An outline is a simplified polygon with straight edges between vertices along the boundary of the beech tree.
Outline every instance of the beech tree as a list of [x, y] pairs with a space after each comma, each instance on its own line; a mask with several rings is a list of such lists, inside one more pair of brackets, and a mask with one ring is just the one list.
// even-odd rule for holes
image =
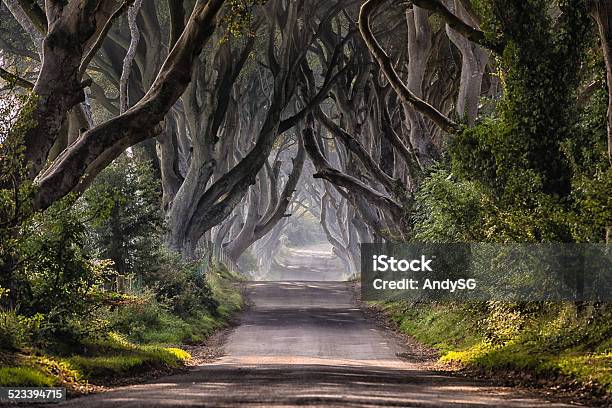
[[[440, 164], [453, 162], [453, 175], [478, 180], [501, 195], [513, 196], [522, 181], [536, 180], [543, 194], [569, 198], [571, 178], [565, 143], [572, 138], [579, 117], [575, 97], [588, 99], [590, 87], [580, 90], [581, 58], [596, 22], [609, 84], [610, 80], [608, 1], [572, 0], [553, 2], [542, 0], [517, 1], [416, 0], [404, 5], [385, 0], [238, 1], [243, 8], [224, 7], [224, 0], [159, 2], [77, 1], [39, 3], [5, 0], [1, 11], [8, 22], [0, 28], [1, 77], [29, 95], [21, 122], [30, 124], [18, 140], [8, 140], [3, 146], [23, 145], [24, 174], [12, 168], [0, 187], [7, 192], [32, 184], [29, 211], [42, 211], [68, 194], [80, 195], [106, 166], [130, 147], [143, 148], [161, 182], [168, 246], [190, 259], [202, 239], [224, 245], [234, 260], [269, 233], [281, 234], [305, 186], [318, 201], [316, 213], [330, 242], [350, 270], [355, 270], [359, 237], [370, 240], [410, 240], [419, 187]], [[608, 124], [608, 159], [611, 149], [612, 125]], [[289, 158], [282, 145], [295, 142]], [[313, 175], [316, 180], [303, 184], [298, 179]], [[493, 110], [496, 121], [486, 120]]]
[[98, 1], [46, 2], [44, 11], [46, 31], [43, 42], [43, 56], [38, 77], [31, 91], [35, 106], [31, 113], [35, 124], [24, 135], [24, 159], [28, 166], [28, 180], [36, 180], [37, 187], [33, 200], [33, 209], [38, 210], [45, 209], [58, 199], [73, 191], [82, 191], [85, 187], [82, 177], [95, 175], [128, 147], [155, 135], [158, 125], [182, 93], [190, 81], [194, 60], [214, 31], [223, 1], [197, 1], [181, 35], [163, 63], [155, 80], [147, 92], [137, 104], [122, 114], [85, 131], [51, 163], [47, 163], [47, 157], [61, 130], [69, 111], [83, 101], [85, 88], [89, 82], [82, 79], [80, 67], [88, 51], [95, 47], [99, 36], [105, 34], [105, 25], [110, 22], [117, 7], [116, 1]]

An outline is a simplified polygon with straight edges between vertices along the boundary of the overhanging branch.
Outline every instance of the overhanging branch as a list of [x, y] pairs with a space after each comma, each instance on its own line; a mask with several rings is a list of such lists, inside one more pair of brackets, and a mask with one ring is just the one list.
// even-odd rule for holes
[[404, 104], [408, 104], [414, 107], [418, 111], [433, 121], [438, 126], [445, 131], [452, 134], [458, 133], [460, 126], [434, 107], [411, 92], [401, 79], [396, 71], [390, 58], [376, 39], [370, 27], [370, 17], [377, 7], [382, 4], [385, 0], [368, 0], [361, 6], [359, 17], [359, 25], [360, 31], [369, 49], [379, 64], [385, 76]]
[[486, 37], [484, 32], [466, 23], [458, 16], [451, 11], [442, 3], [438, 0], [412, 0], [413, 4], [424, 9], [431, 11], [443, 18], [446, 23], [453, 29], [471, 41], [499, 54], [503, 53], [504, 48], [503, 45], [491, 43]]

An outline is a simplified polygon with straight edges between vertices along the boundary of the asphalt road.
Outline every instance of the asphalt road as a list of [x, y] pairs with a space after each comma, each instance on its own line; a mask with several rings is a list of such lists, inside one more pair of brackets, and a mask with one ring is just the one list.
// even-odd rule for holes
[[428, 370], [416, 357], [413, 362], [399, 359], [396, 353], [415, 353], [401, 345], [395, 336], [379, 328], [365, 317], [354, 303], [345, 283], [325, 282], [261, 282], [248, 285], [252, 306], [244, 315], [241, 323], [229, 336], [225, 347], [226, 355], [214, 363], [196, 367], [187, 373], [162, 378], [150, 383], [118, 388], [111, 391], [66, 402], [61, 407], [288, 407], [303, 406], [334, 407], [569, 407], [574, 405], [548, 402], [529, 392], [493, 386]]

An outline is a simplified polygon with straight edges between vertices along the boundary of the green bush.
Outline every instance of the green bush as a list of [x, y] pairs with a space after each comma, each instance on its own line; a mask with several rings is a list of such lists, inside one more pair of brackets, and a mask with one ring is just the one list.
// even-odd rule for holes
[[[207, 275], [202, 277], [201, 285], [207, 289], [203, 291], [190, 290], [187, 286], [185, 295], [178, 292], [180, 286], [169, 285], [166, 289], [177, 290], [177, 296], [168, 298], [162, 295], [162, 301], [158, 300], [160, 290], [158, 286], [155, 291], [146, 291], [128, 304], [118, 308], [108, 315], [111, 325], [115, 331], [125, 334], [130, 340], [141, 343], [176, 344], [185, 342], [190, 343], [201, 341], [218, 328], [226, 324], [228, 318], [242, 307], [242, 297], [240, 291], [234, 284], [237, 278], [231, 274], [223, 267], [217, 267], [210, 270]], [[181, 305], [185, 309], [177, 309], [177, 305]], [[188, 310], [188, 313], [180, 313], [181, 310]], [[215, 304], [215, 309], [211, 308], [209, 304]], [[179, 269], [175, 274], [181, 274]], [[186, 303], [189, 307], [185, 308]], [[188, 304], [185, 299], [189, 300]]]
[[94, 253], [85, 246], [86, 229], [81, 220], [82, 212], [72, 206], [71, 200], [67, 199], [58, 203], [42, 214], [36, 214], [32, 219], [32, 224], [28, 224], [23, 238], [20, 243], [21, 262], [15, 273], [11, 291], [14, 297], [19, 300], [18, 312], [27, 324], [37, 324], [38, 339], [57, 340], [68, 343], [75, 342], [100, 328], [88, 323], [103, 305], [99, 294], [104, 284], [113, 273], [108, 262], [97, 259]]
[[0, 311], [0, 349], [7, 350], [17, 350], [25, 346], [28, 334], [27, 327], [23, 324], [22, 317], [13, 311]]
[[39, 345], [43, 344], [44, 340], [41, 336], [45, 331], [45, 327], [44, 316], [40, 313], [30, 317], [20, 315], [14, 310], [0, 310], [0, 350], [18, 350], [30, 344], [34, 344]]
[[184, 318], [194, 316], [201, 312], [205, 312], [215, 314], [219, 303], [214, 297], [207, 278], [198, 267], [196, 263], [182, 261], [180, 255], [161, 248], [155, 255], [157, 259], [157, 265], [151, 268], [143, 278], [143, 284], [149, 286], [160, 303], [167, 306], [170, 311]]

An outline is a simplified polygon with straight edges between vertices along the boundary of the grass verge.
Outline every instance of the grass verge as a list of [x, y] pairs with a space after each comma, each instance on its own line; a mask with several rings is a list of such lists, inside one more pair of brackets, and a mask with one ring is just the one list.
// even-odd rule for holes
[[612, 319], [609, 310], [585, 310], [578, 318], [574, 304], [560, 303], [529, 305], [507, 304], [476, 304], [468, 305], [446, 304], [425, 304], [411, 305], [399, 302], [372, 304], [380, 309], [396, 324], [400, 331], [439, 351], [440, 361], [453, 364], [457, 368], [475, 369], [487, 375], [504, 374], [525, 385], [544, 384], [551, 382], [586, 389], [594, 396], [609, 399], [612, 389]]
[[242, 308], [243, 301], [239, 285], [240, 277], [231, 273], [225, 267], [218, 267], [206, 277], [218, 306], [213, 313], [203, 309], [187, 317], [180, 317], [154, 303], [139, 302], [110, 314], [108, 318], [122, 320], [118, 326], [126, 330], [83, 341], [78, 347], [78, 352], [56, 352], [32, 348], [10, 351], [0, 351], [0, 386], [32, 386], [36, 387], [65, 386], [70, 390], [82, 392], [91, 384], [99, 385], [116, 382], [155, 371], [165, 371], [181, 367], [191, 358], [190, 354], [180, 348], [180, 344], [202, 342], [216, 331], [228, 325], [232, 316]]

